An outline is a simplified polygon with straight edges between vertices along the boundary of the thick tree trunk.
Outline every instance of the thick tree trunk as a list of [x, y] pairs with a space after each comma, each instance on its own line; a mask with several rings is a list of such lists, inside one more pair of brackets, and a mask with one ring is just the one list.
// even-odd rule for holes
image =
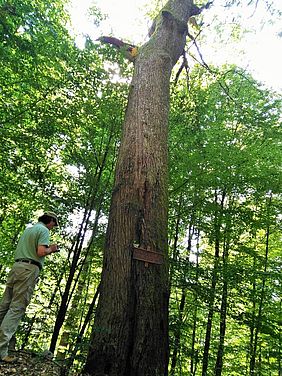
[[[129, 375], [140, 376], [167, 376], [168, 352], [168, 297], [167, 234], [167, 131], [169, 104], [169, 86], [171, 71], [183, 50], [187, 33], [186, 25], [189, 18], [196, 10], [191, 0], [170, 0], [157, 19], [155, 30], [148, 42], [139, 49], [129, 96], [123, 131], [109, 218], [101, 283], [101, 291], [95, 319], [90, 348], [84, 372], [96, 376], [108, 375], [113, 376]], [[160, 265], [152, 263], [147, 264], [133, 258], [133, 244], [162, 254], [164, 262]]]

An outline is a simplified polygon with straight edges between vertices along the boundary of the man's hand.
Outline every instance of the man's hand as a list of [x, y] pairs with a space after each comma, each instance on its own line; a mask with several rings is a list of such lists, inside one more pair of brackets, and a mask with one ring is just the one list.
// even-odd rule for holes
[[51, 243], [50, 248], [52, 251], [52, 253], [59, 252], [59, 246], [56, 244], [52, 244]]
[[43, 257], [59, 251], [59, 248], [57, 244], [52, 244], [48, 247], [44, 245], [39, 245], [37, 250], [37, 254], [39, 257]]

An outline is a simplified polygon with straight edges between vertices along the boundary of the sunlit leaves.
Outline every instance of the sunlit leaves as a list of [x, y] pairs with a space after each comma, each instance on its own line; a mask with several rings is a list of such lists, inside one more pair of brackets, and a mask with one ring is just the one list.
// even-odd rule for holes
[[[170, 225], [172, 266], [171, 271], [172, 291], [171, 310], [172, 320], [180, 316], [180, 307], [174, 302], [182, 290], [186, 297], [186, 309], [182, 312], [185, 324], [181, 326], [180, 352], [177, 370], [188, 374], [190, 365], [203, 357], [203, 328], [208, 311], [214, 310], [209, 367], [212, 373], [214, 355], [217, 350], [219, 335], [219, 316], [224, 280], [228, 285], [228, 322], [225, 340], [225, 362], [232, 364], [232, 374], [240, 376], [240, 368], [245, 364], [246, 344], [250, 342], [249, 335], [251, 328], [259, 331], [260, 343], [277, 343], [278, 317], [275, 313], [270, 317], [267, 312], [275, 312], [276, 302], [281, 294], [278, 269], [281, 270], [281, 258], [277, 257], [277, 252], [281, 247], [279, 236], [281, 201], [281, 189], [278, 184], [281, 179], [281, 129], [279, 115], [281, 111], [281, 101], [277, 95], [261, 88], [249, 75], [235, 67], [223, 67], [212, 74], [197, 68], [190, 73], [188, 90], [185, 82], [173, 90], [170, 121], [170, 161], [171, 165], [170, 206]], [[217, 268], [217, 285], [212, 289], [211, 284], [213, 268]], [[178, 325], [172, 328], [172, 344], [175, 339], [179, 329]], [[266, 229], [270, 229], [270, 243], [266, 245]], [[215, 297], [213, 305], [209, 307], [209, 297], [213, 292]], [[275, 368], [275, 356], [274, 352], [270, 367]], [[186, 349], [192, 346], [193, 340], [194, 351], [186, 353]], [[224, 194], [225, 198], [223, 206], [218, 205]], [[262, 346], [264, 354], [269, 350], [269, 346]], [[186, 354], [186, 363], [183, 364], [182, 351]], [[222, 373], [230, 375], [231, 370], [229, 366], [227, 371]], [[219, 252], [215, 262], [215, 247]], [[270, 195], [272, 195], [271, 207], [268, 203]], [[263, 313], [258, 310], [261, 305]]]

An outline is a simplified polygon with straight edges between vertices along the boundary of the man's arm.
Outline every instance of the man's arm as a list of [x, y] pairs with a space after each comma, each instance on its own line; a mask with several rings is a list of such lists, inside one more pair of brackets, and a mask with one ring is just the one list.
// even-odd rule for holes
[[51, 244], [49, 247], [44, 245], [39, 245], [37, 249], [37, 254], [39, 257], [43, 257], [49, 255], [58, 251], [58, 245], [56, 244]]

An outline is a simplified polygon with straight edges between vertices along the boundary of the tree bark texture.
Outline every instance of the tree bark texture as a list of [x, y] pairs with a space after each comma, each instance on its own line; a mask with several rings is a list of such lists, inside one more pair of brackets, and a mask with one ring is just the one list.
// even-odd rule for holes
[[[167, 375], [168, 353], [168, 300], [169, 296], [167, 254], [167, 136], [169, 104], [169, 87], [171, 71], [184, 49], [187, 32], [187, 20], [197, 9], [190, 0], [170, 0], [158, 16], [154, 30], [149, 41], [140, 48], [135, 62], [135, 66], [124, 123], [109, 217], [101, 281], [100, 297], [97, 308], [89, 352], [84, 372], [96, 376], [163, 376]], [[151, 263], [147, 264], [133, 258], [133, 244], [160, 253], [164, 256], [164, 262], [160, 265]]]

